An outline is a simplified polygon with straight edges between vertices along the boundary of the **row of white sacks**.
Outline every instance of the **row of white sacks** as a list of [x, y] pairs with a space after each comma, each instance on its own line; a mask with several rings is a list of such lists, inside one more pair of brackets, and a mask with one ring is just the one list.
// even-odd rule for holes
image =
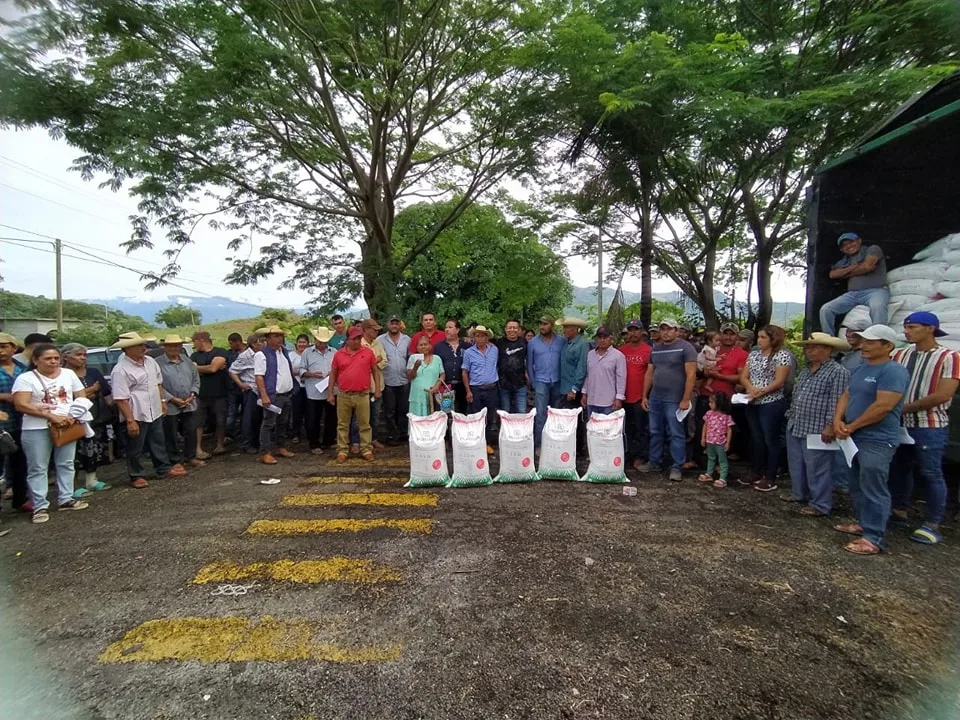
[[[891, 297], [889, 305], [888, 324], [902, 336], [903, 322], [910, 313], [921, 310], [931, 312], [938, 316], [942, 329], [949, 336], [938, 340], [941, 344], [960, 352], [960, 232], [945, 236], [914, 255], [914, 263], [899, 267], [887, 273], [887, 282]], [[843, 327], [864, 327], [869, 325], [869, 307], [859, 305], [844, 317]]]
[[437, 412], [425, 417], [408, 414], [411, 474], [406, 487], [444, 486], [457, 488], [483, 486], [498, 483], [534, 482], [541, 479], [572, 480], [599, 483], [626, 483], [623, 431], [625, 412], [620, 410], [608, 415], [593, 414], [587, 423], [587, 439], [590, 463], [586, 473], [581, 478], [577, 472], [577, 426], [581, 409], [549, 409], [543, 431], [539, 467], [535, 467], [534, 436], [535, 409], [526, 414], [512, 414], [498, 410], [500, 418], [499, 446], [500, 468], [496, 478], [491, 478], [485, 438], [487, 411], [484, 407], [480, 412], [469, 415], [453, 413], [450, 428], [453, 453], [453, 472], [448, 474], [445, 438], [448, 422], [446, 414]]

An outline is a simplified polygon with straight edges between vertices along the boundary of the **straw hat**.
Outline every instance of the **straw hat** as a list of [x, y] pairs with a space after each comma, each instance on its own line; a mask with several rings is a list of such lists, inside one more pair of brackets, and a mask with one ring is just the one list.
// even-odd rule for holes
[[833, 349], [844, 351], [850, 350], [851, 346], [843, 339], [821, 332], [813, 332], [807, 340], [802, 341], [801, 344], [806, 345], [819, 345], [826, 346]]
[[565, 316], [558, 321], [558, 324], [562, 326], [573, 326], [584, 330], [587, 326], [587, 322], [583, 319], [570, 316]]
[[185, 341], [177, 334], [170, 334], [165, 337], [158, 343], [161, 345], [167, 345], [184, 344]]
[[137, 332], [129, 332], [121, 335], [116, 343], [114, 343], [109, 349], [124, 349], [141, 345], [146, 345], [148, 341], [146, 337], [141, 337]]
[[286, 331], [278, 326], [276, 325], [273, 325], [261, 328], [256, 331], [257, 334], [263, 336], [274, 334], [286, 335]]
[[334, 333], [331, 329], [322, 326], [311, 332], [317, 341], [326, 343], [330, 341], [334, 335]]
[[494, 336], [493, 331], [489, 329], [482, 325], [479, 325], [469, 331], [468, 336], [472, 338], [478, 333], [482, 333], [486, 335], [491, 340]]
[[4, 332], [0, 332], [0, 344], [11, 344], [17, 347], [18, 343], [16, 338], [12, 335]]

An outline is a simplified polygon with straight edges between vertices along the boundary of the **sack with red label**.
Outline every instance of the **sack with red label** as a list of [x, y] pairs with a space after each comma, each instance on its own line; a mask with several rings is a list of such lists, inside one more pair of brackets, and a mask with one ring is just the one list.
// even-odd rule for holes
[[578, 419], [582, 410], [581, 408], [569, 409], [560, 409], [548, 407], [547, 416], [543, 429], [541, 443], [541, 452], [538, 473], [541, 479], [568, 480], [578, 480], [579, 476], [576, 468], [577, 454], [577, 431]]
[[593, 412], [586, 425], [587, 442], [590, 459], [588, 470], [581, 480], [596, 483], [625, 483], [629, 482], [625, 474], [623, 430], [625, 411], [622, 409], [607, 415]]
[[536, 408], [525, 414], [511, 414], [498, 409], [500, 420], [499, 445], [499, 473], [493, 481], [497, 483], [512, 483], [531, 482], [539, 480], [534, 461], [534, 424]]
[[483, 408], [479, 413], [464, 415], [453, 412], [452, 417], [451, 434], [453, 449], [453, 474], [447, 486], [453, 488], [483, 486], [492, 484], [489, 468], [489, 462], [486, 451], [486, 423], [487, 409]]
[[449, 481], [446, 456], [445, 437], [447, 425], [447, 416], [442, 412], [437, 412], [425, 417], [408, 414], [410, 466], [410, 478], [404, 486], [409, 488], [439, 486], [445, 486]]

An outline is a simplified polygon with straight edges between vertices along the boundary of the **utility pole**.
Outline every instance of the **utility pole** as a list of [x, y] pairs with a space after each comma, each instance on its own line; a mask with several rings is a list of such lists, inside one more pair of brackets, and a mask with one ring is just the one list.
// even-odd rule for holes
[[603, 254], [602, 231], [602, 226], [598, 226], [598, 284], [597, 289], [598, 311], [598, 326], [603, 324]]
[[62, 271], [61, 264], [62, 242], [59, 238], [55, 238], [55, 245], [56, 273], [56, 292], [57, 314], [57, 327], [58, 333], [62, 333], [63, 329], [63, 309], [62, 286]]

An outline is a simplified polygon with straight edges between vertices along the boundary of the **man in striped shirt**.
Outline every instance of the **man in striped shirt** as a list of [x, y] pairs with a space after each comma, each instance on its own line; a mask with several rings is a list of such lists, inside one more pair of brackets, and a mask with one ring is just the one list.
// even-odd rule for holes
[[939, 526], [945, 514], [947, 490], [942, 468], [943, 454], [949, 439], [949, 408], [960, 383], [960, 354], [938, 344], [936, 338], [947, 335], [940, 329], [938, 316], [928, 312], [914, 312], [904, 320], [904, 333], [911, 346], [893, 353], [892, 359], [906, 368], [911, 375], [903, 409], [903, 424], [915, 444], [900, 446], [894, 459], [890, 482], [893, 510], [892, 521], [906, 524], [913, 490], [913, 474], [915, 469], [923, 478], [926, 486], [927, 498], [925, 522], [911, 535], [911, 539], [922, 544], [936, 544], [942, 541]]

